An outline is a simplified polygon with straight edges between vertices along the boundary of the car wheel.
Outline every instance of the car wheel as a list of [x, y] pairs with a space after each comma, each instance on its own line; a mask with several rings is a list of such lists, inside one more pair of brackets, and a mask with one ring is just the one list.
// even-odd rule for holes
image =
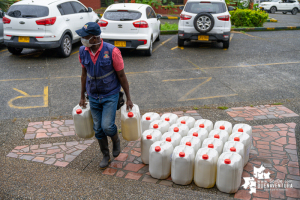
[[153, 45], [152, 39], [151, 38], [150, 45], [149, 49], [145, 50], [146, 57], [147, 56], [151, 56], [152, 55], [152, 51]]
[[276, 11], [276, 7], [271, 7], [270, 12], [273, 14], [275, 14]]
[[58, 48], [58, 52], [61, 57], [69, 57], [71, 53], [72, 49], [72, 41], [69, 35], [65, 34], [67, 35], [64, 35], [63, 39], [62, 39], [60, 47]]
[[287, 12], [282, 12], [283, 14], [287, 14]]
[[184, 39], [180, 39], [178, 36], [178, 45], [179, 47], [183, 47], [184, 45]]
[[194, 22], [194, 26], [197, 31], [201, 33], [205, 33], [211, 31], [214, 26], [214, 20], [213, 16], [209, 13], [200, 13], [195, 17]]
[[8, 51], [12, 54], [15, 55], [20, 55], [23, 50], [23, 48], [17, 48], [11, 47], [7, 47]]
[[227, 41], [223, 41], [223, 47], [224, 49], [228, 49], [229, 47], [229, 40]]
[[297, 8], [293, 8], [291, 13], [293, 14], [291, 15], [296, 15], [298, 13], [298, 9]]

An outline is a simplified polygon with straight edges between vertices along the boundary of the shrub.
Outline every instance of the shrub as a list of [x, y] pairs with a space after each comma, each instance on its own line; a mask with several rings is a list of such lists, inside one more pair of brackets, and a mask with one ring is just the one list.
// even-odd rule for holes
[[161, 24], [161, 29], [162, 31], [173, 30], [178, 30], [178, 24], [171, 24], [167, 22], [165, 24]]
[[237, 27], [243, 26], [241, 27], [262, 27], [263, 25], [267, 20], [269, 15], [265, 11], [257, 10], [258, 11], [247, 9], [237, 9], [233, 11], [230, 11], [231, 19], [231, 24]]

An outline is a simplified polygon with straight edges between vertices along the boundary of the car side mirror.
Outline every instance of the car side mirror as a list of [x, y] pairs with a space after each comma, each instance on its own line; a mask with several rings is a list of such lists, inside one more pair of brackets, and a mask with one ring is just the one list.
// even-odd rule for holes
[[92, 12], [94, 10], [90, 7], [88, 7], [88, 11], [86, 12]]
[[184, 6], [179, 6], [179, 9], [182, 10], [184, 9]]
[[157, 19], [163, 18], [162, 17], [162, 15], [158, 14], [157, 15]]
[[4, 12], [0, 11], [0, 18], [3, 18], [4, 16]]
[[228, 11], [233, 11], [234, 9], [234, 7], [230, 6], [228, 6]]

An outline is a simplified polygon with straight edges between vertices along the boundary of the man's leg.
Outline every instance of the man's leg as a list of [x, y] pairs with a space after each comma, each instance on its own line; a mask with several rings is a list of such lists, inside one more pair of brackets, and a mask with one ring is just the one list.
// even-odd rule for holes
[[115, 117], [118, 103], [119, 93], [115, 94], [103, 99], [103, 105], [102, 103], [103, 108], [102, 117], [102, 123], [101, 121], [103, 132], [104, 130], [105, 135], [110, 136], [112, 140], [113, 144], [113, 156], [116, 157], [120, 154], [120, 140], [118, 136], [117, 126], [115, 124]]
[[103, 107], [99, 101], [99, 99], [95, 99], [91, 97], [89, 99], [92, 117], [93, 117], [94, 126], [95, 136], [97, 138], [100, 148], [101, 151], [103, 155], [103, 158], [101, 162], [100, 163], [100, 168], [104, 169], [105, 168], [107, 167], [110, 161], [107, 136], [105, 134], [101, 125], [102, 121], [103, 111]]

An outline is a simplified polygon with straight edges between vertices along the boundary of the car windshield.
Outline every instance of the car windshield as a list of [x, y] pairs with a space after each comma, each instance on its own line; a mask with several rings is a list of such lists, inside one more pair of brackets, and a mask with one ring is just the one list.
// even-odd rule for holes
[[226, 12], [226, 8], [224, 3], [220, 2], [199, 2], [188, 2], [185, 7], [185, 11], [188, 12], [197, 14], [198, 13], [202, 12], [217, 13], [215, 14]]
[[140, 12], [130, 11], [107, 11], [106, 13], [105, 11], [104, 18], [106, 19], [116, 21], [127, 21], [136, 20], [140, 18], [142, 14]]
[[12, 5], [7, 12], [7, 15], [11, 17], [20, 18], [35, 18], [44, 17], [49, 15], [49, 11], [48, 7], [43, 6], [31, 5]]

